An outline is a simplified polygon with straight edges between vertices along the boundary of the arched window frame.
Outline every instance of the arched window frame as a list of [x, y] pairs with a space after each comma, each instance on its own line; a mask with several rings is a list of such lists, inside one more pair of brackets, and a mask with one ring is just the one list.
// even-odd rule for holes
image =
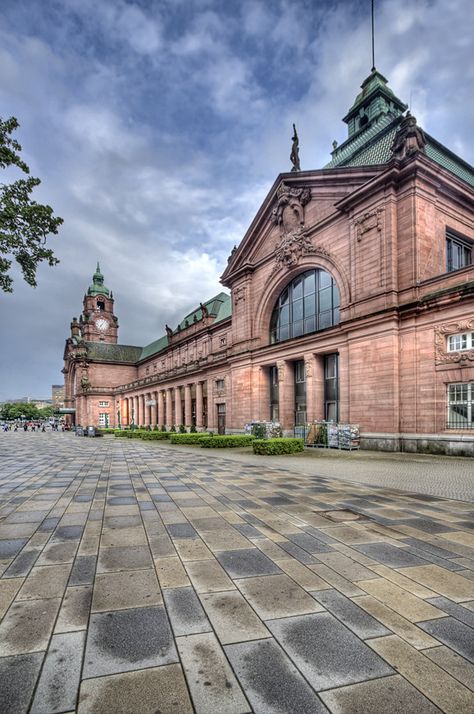
[[330, 273], [321, 268], [315, 268], [299, 274], [292, 279], [281, 292], [273, 308], [270, 323], [270, 344], [284, 341], [323, 330], [333, 326], [339, 324], [340, 293], [336, 281]]

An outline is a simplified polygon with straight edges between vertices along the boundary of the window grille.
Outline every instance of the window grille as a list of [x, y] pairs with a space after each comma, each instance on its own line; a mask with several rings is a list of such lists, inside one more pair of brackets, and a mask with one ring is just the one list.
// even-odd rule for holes
[[469, 383], [454, 383], [448, 385], [447, 424], [447, 429], [474, 429], [474, 382]]

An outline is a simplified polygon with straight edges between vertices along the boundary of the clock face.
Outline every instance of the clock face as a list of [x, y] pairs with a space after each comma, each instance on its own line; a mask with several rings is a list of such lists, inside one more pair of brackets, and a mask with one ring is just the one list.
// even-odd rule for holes
[[105, 319], [104, 318], [100, 318], [95, 321], [95, 323], [97, 328], [102, 332], [106, 331], [107, 330], [109, 326], [109, 322]]

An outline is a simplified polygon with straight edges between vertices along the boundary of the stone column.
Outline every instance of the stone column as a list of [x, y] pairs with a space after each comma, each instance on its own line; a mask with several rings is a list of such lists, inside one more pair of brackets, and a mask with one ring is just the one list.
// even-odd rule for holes
[[165, 424], [165, 415], [164, 413], [165, 409], [164, 394], [163, 390], [159, 390], [157, 394], [157, 424], [160, 426]]
[[317, 379], [316, 370], [316, 361], [314, 355], [310, 354], [304, 356], [305, 368], [306, 390], [306, 419], [308, 423], [318, 418], [316, 415], [318, 413], [317, 408], [317, 396], [315, 386], [315, 379]]
[[210, 430], [217, 430], [217, 423], [216, 406], [214, 402], [214, 398], [212, 390], [213, 380], [207, 380], [207, 428]]
[[190, 427], [192, 423], [192, 405], [191, 388], [191, 384], [186, 384], [184, 388], [185, 413], [184, 424], [188, 427]]
[[287, 431], [293, 431], [294, 425], [294, 418], [295, 402], [293, 369], [291, 363], [286, 361], [280, 360], [277, 365], [278, 369], [279, 389], [279, 402], [280, 422], [283, 429]]
[[151, 415], [150, 419], [151, 419], [150, 423], [153, 427], [157, 425], [158, 424], [157, 417], [157, 411], [158, 395], [156, 391], [155, 391], [151, 393], [151, 399], [155, 401], [155, 404], [151, 406]]
[[140, 397], [137, 396], [133, 397], [134, 407], [134, 415], [133, 422], [135, 426], [135, 427], [139, 425], [139, 398]]
[[140, 403], [140, 426], [144, 425], [145, 421], [145, 410], [146, 412], [145, 403], [145, 395], [141, 394], [139, 399]]
[[196, 384], [196, 425], [197, 429], [203, 428], [203, 384], [200, 380]]
[[324, 355], [316, 355], [313, 364], [314, 368], [313, 381], [313, 386], [312, 386], [314, 407], [313, 418], [315, 420], [320, 421], [325, 419], [324, 386]]
[[166, 424], [169, 428], [172, 424], [172, 390], [173, 389], [169, 388], [166, 391]]
[[181, 398], [181, 389], [179, 386], [175, 388], [175, 418], [176, 422], [175, 424], [176, 428], [183, 423], [182, 409]]

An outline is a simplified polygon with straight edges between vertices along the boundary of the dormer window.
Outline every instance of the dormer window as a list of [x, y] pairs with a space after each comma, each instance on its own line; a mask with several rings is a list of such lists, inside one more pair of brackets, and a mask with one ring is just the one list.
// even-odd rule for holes
[[98, 300], [97, 303], [97, 309], [100, 311], [105, 311], [105, 302], [101, 300]]
[[367, 125], [368, 121], [368, 117], [365, 113], [360, 119], [359, 124], [359, 128], [362, 128]]

